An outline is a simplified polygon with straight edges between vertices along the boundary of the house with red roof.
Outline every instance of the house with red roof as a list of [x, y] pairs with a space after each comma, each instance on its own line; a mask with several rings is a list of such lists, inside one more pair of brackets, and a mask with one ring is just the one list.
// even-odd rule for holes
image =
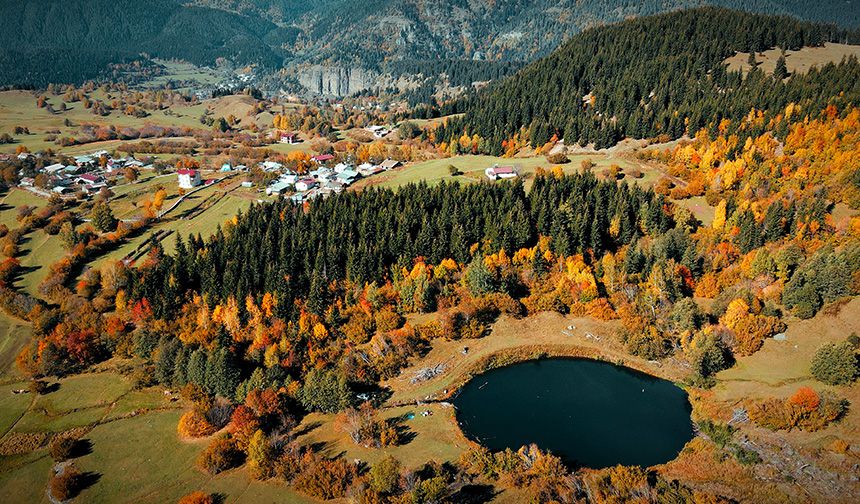
[[178, 184], [181, 189], [191, 189], [197, 186], [201, 185], [202, 181], [200, 173], [198, 170], [190, 169], [181, 169], [176, 172], [178, 176]]

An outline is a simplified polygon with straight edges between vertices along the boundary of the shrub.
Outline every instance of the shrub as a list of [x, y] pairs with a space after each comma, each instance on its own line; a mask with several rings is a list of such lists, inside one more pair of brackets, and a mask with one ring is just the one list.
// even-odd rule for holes
[[212, 496], [203, 492], [199, 491], [195, 491], [190, 494], [186, 495], [179, 499], [178, 504], [214, 504], [215, 502]]
[[399, 482], [401, 465], [392, 455], [388, 455], [371, 468], [368, 475], [368, 481], [371, 487], [374, 491], [385, 494], [390, 494], [396, 491]]
[[858, 376], [857, 358], [853, 346], [847, 341], [839, 344], [831, 343], [822, 346], [815, 354], [811, 363], [811, 374], [819, 381], [832, 385], [841, 385], [853, 382]]
[[65, 461], [72, 457], [75, 448], [77, 444], [77, 440], [70, 437], [59, 437], [52, 441], [49, 446], [49, 452], [53, 460], [59, 462]]
[[795, 428], [807, 431], [815, 431], [823, 428], [843, 415], [847, 407], [846, 401], [837, 399], [831, 396], [823, 394], [820, 395], [808, 387], [801, 387], [789, 400], [782, 400], [773, 398], [754, 403], [749, 410], [750, 417], [757, 425], [774, 430], [788, 430]]
[[56, 500], [61, 501], [69, 500], [77, 495], [81, 488], [83, 476], [77, 469], [70, 465], [64, 468], [61, 474], [54, 475], [50, 483], [50, 493]]
[[242, 454], [238, 448], [235, 440], [228, 435], [222, 435], [215, 438], [200, 454], [197, 459], [197, 465], [208, 473], [214, 475], [237, 466], [241, 464], [242, 458]]
[[30, 392], [36, 394], [40, 395], [44, 394], [48, 392], [50, 387], [46, 381], [42, 380], [33, 380], [30, 384]]
[[563, 153], [555, 153], [547, 156], [547, 161], [552, 164], [558, 165], [562, 164], [566, 164], [570, 162], [570, 159]]
[[215, 432], [215, 428], [207, 421], [203, 413], [196, 408], [184, 413], [178, 422], [177, 430], [180, 435], [193, 438], [207, 436]]

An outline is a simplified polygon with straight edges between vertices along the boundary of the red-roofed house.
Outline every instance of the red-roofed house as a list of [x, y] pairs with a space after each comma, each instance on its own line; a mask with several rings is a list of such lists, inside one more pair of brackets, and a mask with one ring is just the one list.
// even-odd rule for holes
[[334, 159], [334, 155], [328, 154], [321, 154], [323, 155], [319, 155], [312, 157], [312, 161], [317, 162], [315, 163], [321, 164], [325, 163]]
[[517, 177], [518, 175], [516, 168], [512, 166], [503, 166], [493, 165], [495, 166], [486, 169], [485, 172], [486, 175], [489, 179], [494, 181], [500, 179], [508, 179]]
[[287, 144], [296, 144], [302, 142], [298, 134], [294, 132], [282, 132], [280, 135], [280, 143]]
[[202, 182], [201, 176], [199, 171], [191, 169], [181, 169], [177, 171], [179, 187], [183, 189], [190, 189], [200, 185]]
[[98, 175], [90, 173], [85, 173], [80, 175], [75, 179], [75, 183], [79, 185], [91, 185], [100, 183], [104, 181], [102, 177]]

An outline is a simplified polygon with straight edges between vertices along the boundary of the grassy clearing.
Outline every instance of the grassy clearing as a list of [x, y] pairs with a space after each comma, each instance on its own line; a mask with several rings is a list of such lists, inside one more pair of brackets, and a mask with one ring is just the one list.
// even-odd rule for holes
[[686, 208], [705, 226], [711, 226], [714, 218], [714, 208], [707, 204], [704, 196], [698, 196], [682, 200], [676, 200], [675, 203], [680, 206]]
[[45, 277], [49, 274], [51, 265], [63, 257], [66, 251], [58, 236], [49, 235], [42, 230], [37, 230], [30, 234], [25, 240], [19, 256], [20, 263], [24, 272], [15, 283], [17, 287], [34, 296], [38, 296], [38, 286]]
[[[364, 180], [356, 184], [356, 188], [375, 186], [387, 188], [396, 188], [406, 184], [424, 181], [431, 185], [435, 185], [444, 181], [456, 181], [467, 183], [487, 181], [484, 170], [496, 164], [517, 166], [527, 189], [531, 187], [536, 169], [541, 167], [549, 170], [553, 166], [544, 156], [507, 158], [479, 155], [462, 155], [410, 164]], [[593, 169], [598, 176], [612, 164], [617, 164], [623, 168], [630, 168], [638, 166], [624, 158], [609, 154], [578, 154], [568, 156], [571, 162], [560, 166], [565, 174], [579, 173], [583, 159], [591, 160], [594, 165]], [[449, 166], [455, 166], [462, 174], [451, 177]], [[637, 183], [644, 184], [641, 179]]]
[[[860, 298], [855, 298], [841, 308], [837, 315], [820, 313], [812, 319], [791, 321], [786, 332], [786, 341], [766, 340], [763, 348], [751, 356], [739, 358], [735, 366], [717, 374], [718, 383], [714, 390], [716, 400], [732, 404], [738, 404], [748, 399], [775, 397], [787, 398], [801, 386], [808, 386], [818, 391], [829, 391], [855, 405], [860, 401], [860, 382], [847, 386], [834, 387], [826, 385], [812, 378], [809, 369], [812, 358], [816, 351], [826, 343], [843, 341], [853, 332], [860, 332]], [[792, 432], [785, 435], [794, 442], [819, 447], [835, 436], [848, 441], [853, 447], [860, 443], [860, 432], [857, 428], [860, 423], [860, 411], [854, 407], [850, 407], [846, 416], [840, 421], [818, 432]]]
[[[299, 443], [321, 445], [321, 452], [328, 457], [344, 456], [348, 460], [359, 459], [372, 465], [389, 454], [398, 459], [406, 468], [415, 469], [432, 460], [440, 462], [454, 461], [469, 447], [469, 443], [459, 430], [452, 407], [439, 404], [427, 404], [427, 405], [398, 407], [386, 409], [381, 413], [382, 418], [403, 418], [402, 426], [408, 429], [408, 435], [415, 437], [405, 444], [399, 446], [376, 449], [356, 445], [347, 435], [338, 429], [335, 415], [310, 414], [306, 417], [298, 429], [309, 431], [298, 438]], [[421, 416], [422, 411], [430, 411], [433, 415]], [[406, 417], [410, 414], [414, 415], [410, 420]]]
[[13, 426], [29, 407], [33, 397], [29, 394], [13, 394], [12, 391], [18, 389], [27, 388], [27, 383], [22, 382], [0, 385], [0, 438]]
[[196, 490], [222, 494], [227, 502], [315, 502], [294, 493], [283, 484], [257, 482], [249, 480], [244, 469], [237, 469], [212, 477], [196, 469], [194, 463], [198, 454], [206, 445], [209, 440], [181, 441], [176, 434], [176, 425], [182, 412], [176, 411], [150, 413], [137, 417], [104, 424], [93, 429], [88, 436], [94, 451], [78, 460], [80, 469], [102, 475], [97, 483], [83, 492], [80, 497], [84, 502], [128, 502], [147, 503], [174, 502], [184, 495]]
[[59, 390], [36, 398], [33, 405], [23, 416], [15, 428], [15, 432], [60, 432], [71, 428], [83, 426], [99, 421], [108, 413], [112, 404], [129, 391], [131, 386], [128, 380], [114, 373], [93, 373], [69, 377], [59, 382]]
[[32, 329], [29, 323], [19, 320], [8, 315], [4, 312], [0, 311], [0, 377], [5, 376], [14, 376], [16, 372], [14, 368], [14, 361], [21, 348], [22, 348], [32, 339]]
[[47, 205], [47, 200], [40, 197], [29, 191], [21, 189], [10, 189], [0, 197], [0, 224], [5, 224], [9, 229], [13, 229], [19, 226], [17, 219], [17, 208], [22, 205], [35, 206], [40, 208]]
[[[843, 58], [853, 55], [860, 58], [860, 46], [834, 43], [825, 43], [823, 47], [804, 47], [797, 51], [786, 51], [786, 67], [790, 73], [805, 73], [814, 66], [820, 67], [830, 62], [839, 63]], [[781, 54], [781, 49], [775, 48], [756, 54], [759, 68], [767, 74], [772, 74], [775, 68], [776, 62]], [[738, 53], [724, 61], [730, 71], [741, 70], [745, 73], [749, 71], [748, 59], [749, 53]]]

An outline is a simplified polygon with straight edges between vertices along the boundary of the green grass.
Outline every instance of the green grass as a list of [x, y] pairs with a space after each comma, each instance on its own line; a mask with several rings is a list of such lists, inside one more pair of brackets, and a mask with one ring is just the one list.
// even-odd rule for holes
[[0, 386], [0, 438], [13, 426], [24, 413], [30, 405], [33, 396], [29, 393], [23, 394], [13, 394], [12, 391], [16, 389], [26, 389], [29, 384], [22, 382], [18, 382]]
[[19, 352], [32, 338], [32, 329], [29, 323], [16, 319], [0, 311], [0, 376], [13, 376], [17, 373], [14, 367], [14, 361]]
[[[44, 449], [24, 456], [6, 457], [0, 457], [0, 502], [13, 503], [47, 503], [46, 489], [53, 462]], [[5, 466], [12, 466], [12, 470], [5, 470]]]
[[36, 398], [32, 408], [27, 411], [15, 428], [15, 432], [60, 432], [71, 428], [83, 426], [99, 421], [107, 414], [112, 404], [129, 391], [131, 386], [128, 380], [114, 373], [108, 372], [78, 375], [61, 380], [59, 390]]
[[[409, 164], [391, 171], [371, 177], [360, 182], [357, 187], [375, 186], [389, 188], [396, 188], [406, 184], [424, 181], [433, 186], [443, 181], [457, 181], [464, 183], [487, 181], [484, 170], [494, 165], [513, 165], [518, 167], [526, 188], [530, 188], [536, 169], [540, 167], [549, 170], [554, 166], [542, 156], [523, 158], [507, 158], [479, 155], [463, 155]], [[593, 169], [597, 175], [612, 164], [617, 164], [623, 168], [636, 166], [624, 158], [601, 154], [568, 155], [571, 161], [561, 166], [564, 173], [569, 174], [578, 173], [581, 169], [581, 162], [587, 158], [595, 164]], [[462, 174], [455, 176], [450, 175], [449, 166], [455, 166]], [[644, 184], [641, 178], [637, 183]]]
[[20, 189], [11, 189], [0, 196], [0, 224], [5, 224], [10, 230], [19, 227], [17, 219], [17, 207], [24, 205], [35, 206], [40, 208], [47, 205], [48, 201], [26, 190]]
[[[359, 459], [372, 465], [390, 453], [397, 458], [406, 468], [415, 469], [432, 460], [441, 462], [456, 461], [462, 451], [468, 448], [467, 442], [460, 432], [455, 419], [453, 408], [437, 404], [427, 404], [419, 406], [397, 407], [384, 410], [380, 413], [382, 418], [402, 417], [411, 413], [415, 418], [404, 420], [402, 424], [415, 436], [407, 444], [379, 449], [367, 448], [357, 445], [344, 433], [337, 428], [336, 415], [311, 414], [306, 417], [298, 430], [306, 429], [310, 431], [297, 439], [303, 444], [318, 444], [322, 446], [322, 454], [331, 457], [343, 455], [348, 460]], [[434, 412], [429, 416], [422, 416], [421, 412], [427, 410]]]
[[255, 482], [249, 479], [243, 467], [212, 477], [196, 469], [195, 460], [200, 451], [205, 448], [208, 440], [186, 441], [178, 439], [175, 428], [182, 411], [152, 412], [133, 418], [104, 424], [93, 429], [87, 437], [92, 443], [93, 452], [81, 458], [77, 462], [80, 469], [102, 475], [97, 483], [83, 491], [79, 499], [83, 502], [125, 502], [148, 503], [175, 502], [182, 496], [196, 490], [222, 494], [227, 502], [315, 502], [294, 493], [284, 484]]
[[28, 235], [20, 249], [19, 260], [24, 272], [16, 283], [17, 287], [34, 296], [38, 296], [38, 286], [45, 277], [49, 274], [51, 265], [61, 259], [67, 253], [59, 237], [49, 235], [42, 230], [36, 230]]

